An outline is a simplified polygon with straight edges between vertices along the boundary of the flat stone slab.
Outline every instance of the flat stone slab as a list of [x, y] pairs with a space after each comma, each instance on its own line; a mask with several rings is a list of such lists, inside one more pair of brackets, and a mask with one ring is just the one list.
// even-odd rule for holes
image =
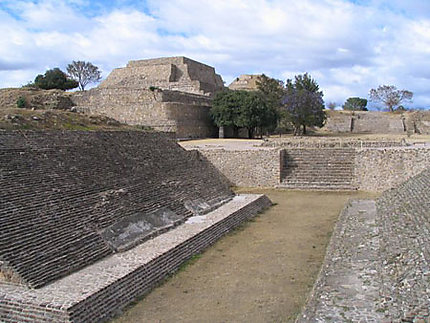
[[352, 200], [342, 212], [336, 226], [329, 244], [323, 266], [309, 299], [302, 313], [295, 322], [301, 323], [310, 322], [384, 322], [383, 310], [378, 308], [379, 300], [380, 278], [378, 274], [378, 252], [379, 248], [378, 227], [376, 221], [376, 204], [374, 200]]
[[92, 322], [106, 320], [125, 306], [136, 297], [147, 292], [158, 282], [177, 269], [182, 263], [214, 242], [230, 230], [272, 204], [265, 195], [244, 194], [236, 196], [229, 202], [209, 213], [189, 218], [185, 223], [135, 247], [127, 251], [110, 256], [39, 289], [29, 289], [22, 286], [0, 283], [0, 321], [5, 322], [25, 321], [30, 322]]

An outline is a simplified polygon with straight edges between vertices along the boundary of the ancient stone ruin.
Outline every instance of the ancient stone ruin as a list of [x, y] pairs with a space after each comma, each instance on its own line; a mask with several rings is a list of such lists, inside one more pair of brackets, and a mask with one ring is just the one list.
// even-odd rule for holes
[[185, 151], [171, 138], [162, 133], [148, 132], [0, 132], [1, 175], [0, 212], [0, 322], [92, 322], [106, 319], [136, 297], [148, 291], [161, 279], [177, 268], [182, 262], [203, 249], [234, 227], [270, 204], [266, 197], [259, 195], [234, 195], [224, 177], [196, 152]]
[[131, 61], [123, 68], [115, 69], [99, 87], [85, 92], [78, 92], [72, 97], [79, 110], [91, 114], [102, 114], [128, 124], [147, 126], [159, 131], [170, 132], [175, 132], [178, 138], [193, 138], [210, 137], [216, 133], [209, 116], [212, 94], [224, 88], [222, 79], [215, 71], [213, 67], [197, 62], [185, 57], [172, 57], [165, 58]]
[[341, 214], [332, 237], [322, 269], [306, 306], [297, 321], [301, 323], [316, 322], [427, 322], [430, 318], [429, 277], [430, 253], [429, 246], [430, 172], [429, 168], [393, 189], [386, 191], [376, 200], [351, 200]]
[[243, 74], [245, 75], [241, 75], [234, 80], [228, 87], [232, 90], [241, 90], [254, 91], [258, 90], [257, 82], [260, 76], [261, 75]]

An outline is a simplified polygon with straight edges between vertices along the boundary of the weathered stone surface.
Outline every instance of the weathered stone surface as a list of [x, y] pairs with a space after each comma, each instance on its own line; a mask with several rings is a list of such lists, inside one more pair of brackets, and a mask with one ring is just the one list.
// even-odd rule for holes
[[[27, 284], [33, 287], [39, 287], [98, 260], [125, 246], [132, 246], [143, 237], [149, 237], [160, 231], [173, 227], [192, 215], [205, 213], [234, 197], [229, 185], [216, 170], [198, 155], [186, 151], [164, 134], [140, 132], [0, 132], [0, 201], [0, 250], [1, 272], [6, 280]], [[124, 234], [125, 226], [138, 223], [151, 225], [152, 229], [147, 232], [122, 238], [118, 246], [101, 233], [106, 229], [123, 225], [123, 229], [116, 231], [118, 235]], [[154, 221], [153, 214], [167, 209], [171, 218], [163, 223]]]
[[185, 57], [168, 57], [162, 58], [130, 61], [125, 68], [117, 68], [100, 84], [100, 88], [115, 88], [142, 89], [147, 89], [150, 87], [157, 87], [163, 90], [173, 90], [195, 94], [208, 95], [212, 94], [224, 88], [222, 78], [216, 73], [214, 68]]
[[322, 268], [305, 308], [296, 323], [355, 322], [383, 322], [383, 316], [378, 307], [380, 283], [378, 273], [378, 251], [379, 247], [378, 230], [376, 223], [376, 212], [375, 201], [369, 200], [361, 200], [357, 201], [350, 201], [341, 214], [332, 236]]
[[214, 136], [216, 132], [209, 115], [212, 94], [224, 88], [222, 79], [211, 67], [183, 57], [166, 58], [132, 61], [124, 68], [115, 69], [99, 87], [85, 92], [78, 92], [73, 95], [73, 101], [77, 106], [77, 110], [93, 115], [102, 114], [127, 124], [147, 126], [160, 131], [169, 132], [175, 132], [178, 138], [197, 138]]
[[280, 178], [280, 151], [277, 149], [264, 149], [242, 150], [207, 149], [203, 150], [198, 150], [201, 154], [223, 174], [224, 174], [233, 185], [237, 186], [254, 187], [252, 186], [263, 187], [273, 187], [279, 184]]
[[323, 129], [332, 132], [339, 133], [337, 132], [366, 133], [393, 134], [419, 133], [422, 134], [426, 134], [430, 133], [430, 113], [426, 111], [395, 113], [368, 111], [327, 111], [328, 116], [326, 124]]
[[245, 75], [241, 75], [234, 80], [228, 87], [232, 90], [241, 90], [254, 91], [258, 90], [257, 81], [259, 79], [260, 75], [255, 75], [243, 74]]
[[261, 146], [247, 146], [241, 149], [237, 145], [233, 147], [224, 147], [220, 145], [186, 145], [187, 149], [196, 149], [214, 165], [220, 172], [224, 174], [233, 185], [240, 186], [284, 187], [298, 189], [324, 189], [347, 190], [355, 189], [380, 192], [387, 189], [392, 188], [430, 166], [430, 147], [426, 145], [420, 146], [404, 146], [399, 142], [376, 142], [372, 141], [364, 142], [359, 141], [319, 140], [311, 141], [307, 146], [304, 140], [297, 139], [285, 142], [268, 144]]
[[296, 322], [428, 322], [430, 318], [430, 240], [429, 236], [430, 224], [429, 214], [430, 208], [430, 167], [395, 188], [384, 192], [376, 201], [367, 200], [353, 201], [343, 210], [331, 239], [323, 266], [307, 304]]
[[422, 147], [404, 147], [382, 148], [356, 150], [355, 183], [360, 190], [369, 191], [383, 191], [396, 186], [422, 171], [430, 166], [430, 146]]
[[151, 289], [161, 280], [177, 269], [183, 262], [213, 243], [227, 232], [271, 205], [270, 199], [261, 195], [240, 195], [208, 214], [191, 217], [183, 224], [127, 251], [109, 256], [68, 276], [54, 282], [39, 289], [29, 290], [24, 287], [0, 283], [0, 321], [5, 322], [98, 322], [107, 320], [112, 315], [116, 313], [138, 296], [146, 293]]

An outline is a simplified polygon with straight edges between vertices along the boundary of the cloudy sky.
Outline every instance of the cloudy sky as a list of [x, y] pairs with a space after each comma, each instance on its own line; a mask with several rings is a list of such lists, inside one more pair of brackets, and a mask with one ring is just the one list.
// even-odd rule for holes
[[27, 1], [13, 0], [0, 0], [0, 87], [17, 87], [27, 83], [50, 68], [59, 67], [64, 70], [72, 60], [90, 61], [101, 69], [105, 78], [113, 68], [124, 66], [130, 60], [169, 56], [186, 56], [215, 67], [227, 85], [240, 74], [262, 73], [283, 80], [308, 71], [321, 86], [326, 102], [334, 101], [341, 105], [349, 96], [367, 97], [370, 89], [382, 84], [389, 84], [414, 92], [414, 102], [409, 107], [430, 107], [430, 0], [422, 0], [237, 0], [56, 0]]

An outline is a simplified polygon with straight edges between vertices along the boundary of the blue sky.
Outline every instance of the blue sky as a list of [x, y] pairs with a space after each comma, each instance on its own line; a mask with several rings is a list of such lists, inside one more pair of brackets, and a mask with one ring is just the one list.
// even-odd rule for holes
[[240, 74], [262, 73], [283, 80], [308, 71], [318, 82], [324, 93], [324, 101], [341, 104], [350, 96], [367, 97], [370, 89], [382, 84], [392, 85], [414, 92], [414, 101], [409, 107], [430, 108], [430, 1], [378, 0], [303, 0], [299, 1], [281, 0], [167, 0], [160, 1], [103, 0], [44, 0], [40, 1], [0, 0], [0, 87], [17, 87], [33, 80], [36, 75], [56, 66], [64, 69], [73, 60], [90, 61], [101, 69], [105, 78], [113, 68], [124, 66], [130, 60], [183, 55], [215, 67], [227, 85]]

